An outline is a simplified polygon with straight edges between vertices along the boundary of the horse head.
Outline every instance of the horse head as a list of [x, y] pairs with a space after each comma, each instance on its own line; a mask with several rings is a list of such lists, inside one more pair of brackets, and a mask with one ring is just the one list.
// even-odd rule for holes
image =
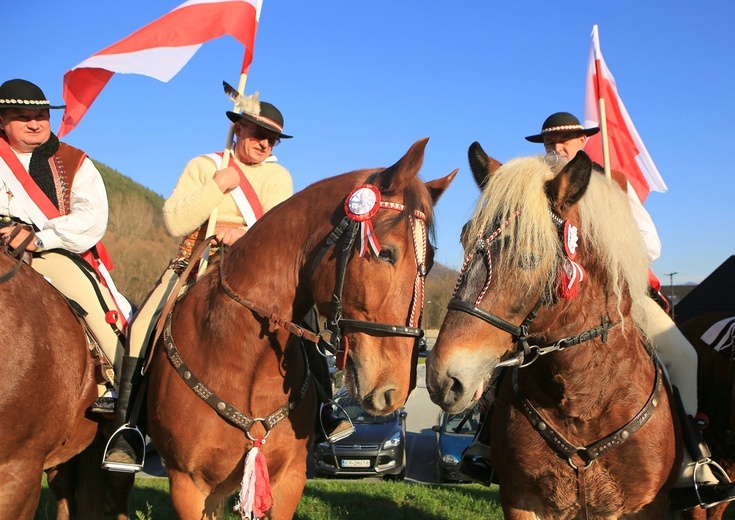
[[456, 175], [456, 170], [445, 177], [424, 183], [418, 177], [428, 138], [415, 143], [399, 161], [389, 168], [359, 171], [346, 175], [351, 184], [341, 195], [347, 195], [333, 215], [334, 231], [343, 235], [316, 266], [311, 277], [311, 292], [320, 314], [329, 317], [328, 327], [333, 332], [339, 345], [338, 362], [345, 370], [345, 384], [368, 412], [378, 415], [390, 413], [405, 403], [416, 382], [417, 341], [421, 334], [420, 323], [424, 299], [424, 280], [433, 263], [433, 249], [429, 239], [433, 231], [433, 206]]
[[[624, 288], [634, 285], [631, 291], [644, 292], [645, 255], [624, 195], [601, 175], [592, 173], [592, 163], [583, 151], [566, 164], [558, 164], [555, 157], [530, 157], [514, 159], [503, 165], [489, 157], [475, 142], [470, 148], [470, 164], [476, 182], [483, 192], [474, 214], [463, 231], [465, 259], [437, 341], [427, 360], [427, 387], [433, 401], [450, 413], [470, 407], [481, 396], [500, 366], [519, 365], [538, 352], [533, 346], [550, 344], [566, 335], [577, 324], [576, 317], [596, 314], [598, 320], [611, 307], [620, 317], [630, 309], [630, 298], [624, 297]], [[606, 295], [602, 287], [612, 287], [612, 295]], [[621, 241], [618, 252], [613, 251], [616, 239]]]

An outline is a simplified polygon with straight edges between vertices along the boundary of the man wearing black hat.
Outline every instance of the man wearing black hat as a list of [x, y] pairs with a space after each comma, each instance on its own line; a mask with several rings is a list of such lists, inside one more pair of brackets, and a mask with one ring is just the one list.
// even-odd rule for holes
[[[241, 111], [225, 113], [232, 123], [236, 139], [228, 167], [222, 168], [223, 154], [198, 155], [187, 164], [171, 196], [166, 200], [163, 210], [165, 223], [169, 232], [174, 236], [184, 237], [180, 243], [178, 256], [174, 258], [154, 289], [147, 297], [130, 327], [129, 352], [123, 361], [134, 365], [138, 361], [138, 357], [151, 340], [158, 318], [181, 274], [188, 265], [192, 253], [206, 237], [210, 214], [217, 209], [217, 219], [214, 230], [218, 242], [229, 246], [245, 234], [258, 218], [293, 194], [293, 183], [289, 172], [279, 164], [272, 152], [282, 139], [293, 138], [283, 133], [284, 121], [282, 114], [274, 105], [259, 100], [257, 93], [240, 101]], [[139, 458], [131, 446], [127, 446], [121, 441], [119, 445], [114, 444], [104, 464], [111, 469], [121, 468]], [[332, 415], [330, 407], [324, 407], [324, 422], [327, 436], [351, 434], [352, 423]], [[320, 381], [329, 380], [326, 361], [310, 344], [306, 349], [312, 369], [317, 373], [322, 367], [327, 376]], [[331, 385], [324, 389], [331, 394]]]
[[[86, 312], [85, 320], [99, 343], [109, 370], [103, 371], [112, 389], [111, 366], [118, 366], [123, 352], [123, 333], [131, 312], [129, 303], [117, 291], [109, 275], [112, 266], [103, 264], [105, 252], [100, 241], [105, 233], [108, 219], [108, 203], [104, 184], [99, 172], [84, 152], [59, 141], [50, 129], [50, 109], [65, 108], [51, 105], [40, 88], [27, 80], [13, 79], [0, 84], [0, 215], [33, 227], [36, 239], [25, 248], [34, 255], [32, 266], [66, 296], [80, 305]], [[114, 398], [102, 397], [90, 407], [93, 412], [114, 412]], [[24, 229], [10, 241], [11, 247], [18, 247], [32, 232]], [[87, 276], [88, 269], [81, 267], [85, 260], [93, 268], [96, 276]], [[7, 235], [14, 227], [2, 227], [0, 235]], [[79, 255], [60, 254], [61, 250]]]
[[[710, 451], [694, 419], [697, 413], [697, 353], [659, 304], [651, 298], [646, 298], [641, 304], [645, 307], [646, 324], [638, 324], [645, 332], [665, 366], [671, 383], [676, 389], [683, 411], [682, 424], [684, 428], [685, 449], [680, 478], [670, 494], [672, 508], [679, 510], [691, 509], [698, 506], [709, 507], [735, 499], [735, 483], [730, 483], [723, 471], [717, 466], [717, 473], [723, 477], [717, 478], [710, 467], [715, 464], [710, 457]], [[543, 144], [550, 160], [556, 165], [557, 161], [571, 161], [584, 147], [588, 137], [599, 133], [599, 128], [584, 128], [576, 117], [566, 112], [558, 112], [548, 117], [544, 122], [540, 133], [525, 137], [530, 142]], [[633, 188], [629, 186], [623, 173], [612, 171], [612, 177], [628, 195], [632, 212], [646, 245], [650, 262], [660, 256], [661, 244], [651, 217], [643, 207]], [[467, 469], [482, 476], [482, 468], [490, 465], [483, 460], [469, 462]], [[485, 448], [489, 441], [480, 439], [474, 452], [484, 452], [481, 458], [490, 457]], [[605, 173], [601, 166], [593, 163], [593, 169], [601, 173]], [[487, 435], [489, 429], [481, 430]]]

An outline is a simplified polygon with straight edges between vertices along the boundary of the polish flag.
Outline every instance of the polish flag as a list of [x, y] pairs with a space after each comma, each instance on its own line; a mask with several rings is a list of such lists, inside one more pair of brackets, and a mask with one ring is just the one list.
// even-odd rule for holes
[[[594, 24], [591, 36], [591, 47], [589, 57], [585, 94], [584, 127], [600, 126], [599, 99], [604, 98], [611, 169], [622, 171], [643, 203], [651, 190], [665, 193], [668, 189], [639, 135], [618, 93], [615, 81], [605, 63], [600, 48], [598, 32], [598, 26]], [[584, 151], [596, 162], [603, 165], [602, 133], [589, 137]]]
[[245, 74], [252, 60], [254, 42], [263, 0], [188, 0], [163, 16], [116, 43], [93, 55], [68, 71], [64, 76], [63, 95], [66, 107], [58, 134], [60, 138], [67, 134], [77, 125], [114, 73], [131, 73], [149, 76], [166, 83], [179, 72], [199, 49], [204, 42], [226, 35], [232, 36], [245, 46], [245, 54], [241, 70]]

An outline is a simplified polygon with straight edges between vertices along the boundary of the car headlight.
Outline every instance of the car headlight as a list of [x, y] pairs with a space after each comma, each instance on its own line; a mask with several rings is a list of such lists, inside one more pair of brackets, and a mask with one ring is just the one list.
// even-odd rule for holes
[[442, 461], [448, 464], [455, 464], [459, 463], [459, 462], [458, 458], [451, 454], [446, 454], [442, 456]]
[[389, 439], [384, 442], [383, 447], [385, 449], [394, 447], [398, 446], [401, 442], [401, 436], [400, 432], [395, 434]]

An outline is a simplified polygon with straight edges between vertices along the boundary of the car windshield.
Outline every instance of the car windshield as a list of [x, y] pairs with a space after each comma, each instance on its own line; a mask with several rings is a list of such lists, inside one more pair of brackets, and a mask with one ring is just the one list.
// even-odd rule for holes
[[444, 429], [447, 433], [466, 434], [474, 434], [477, 430], [479, 423], [479, 414], [476, 412], [471, 412], [466, 419], [467, 412], [461, 412], [463, 413], [452, 414], [448, 414], [444, 425]]
[[354, 424], [383, 424], [393, 422], [396, 420], [397, 410], [385, 416], [373, 416], [366, 412], [352, 396], [348, 395], [344, 395], [336, 398], [336, 402], [343, 408]]

